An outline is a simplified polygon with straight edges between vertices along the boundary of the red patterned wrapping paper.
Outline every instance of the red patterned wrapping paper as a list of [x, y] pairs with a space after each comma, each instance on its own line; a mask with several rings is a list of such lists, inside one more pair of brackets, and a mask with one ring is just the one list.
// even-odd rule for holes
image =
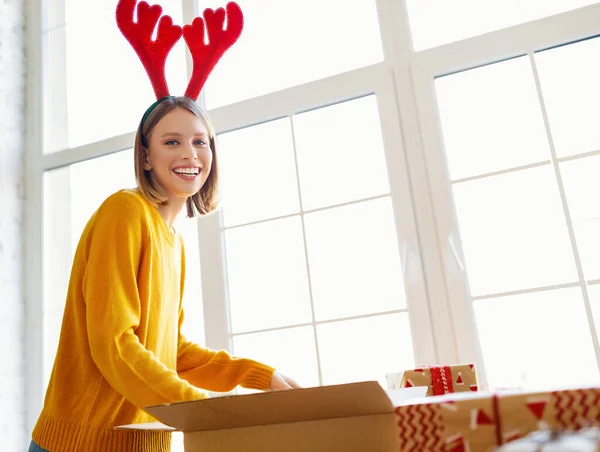
[[584, 388], [544, 392], [513, 394], [499, 395], [498, 400], [498, 405], [500, 440], [504, 443], [524, 437], [531, 432], [544, 427], [568, 430], [577, 430], [588, 427], [600, 426], [600, 388], [591, 388]]
[[458, 364], [449, 366], [434, 366], [422, 367], [411, 370], [408, 370], [403, 373], [399, 387], [428, 386], [427, 396], [440, 395], [457, 392], [474, 391], [478, 391], [478, 383], [475, 364]]
[[573, 430], [600, 425], [600, 387], [541, 392], [508, 392], [495, 394], [487, 393], [466, 393], [424, 398], [396, 408], [396, 417], [400, 442], [400, 452], [489, 452], [495, 450], [497, 446], [519, 439], [540, 428], [554, 428], [564, 430]]
[[401, 406], [396, 408], [396, 420], [399, 431], [400, 445], [400, 452], [470, 452], [487, 451], [497, 445], [497, 434], [493, 398], [488, 395], [476, 393], [470, 394], [453, 394], [445, 396], [424, 398], [422, 403]]

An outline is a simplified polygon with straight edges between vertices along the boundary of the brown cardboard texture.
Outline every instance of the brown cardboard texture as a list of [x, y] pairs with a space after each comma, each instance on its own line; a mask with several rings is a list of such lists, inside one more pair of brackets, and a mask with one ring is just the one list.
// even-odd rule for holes
[[117, 428], [154, 429], [168, 430], [169, 426], [184, 433], [185, 452], [236, 450], [270, 452], [285, 450], [289, 452], [310, 451], [374, 451], [397, 452], [399, 448], [397, 429], [393, 412], [394, 404], [377, 381], [356, 383], [216, 398], [149, 407], [145, 410], [166, 425], [154, 424], [122, 426]]

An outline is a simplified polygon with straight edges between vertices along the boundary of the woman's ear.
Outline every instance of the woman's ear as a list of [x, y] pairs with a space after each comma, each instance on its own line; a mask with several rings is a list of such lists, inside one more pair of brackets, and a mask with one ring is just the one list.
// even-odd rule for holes
[[148, 157], [148, 153], [146, 148], [142, 148], [142, 150], [144, 162], [143, 166], [144, 170], [148, 171], [152, 170], [152, 165], [151, 165]]

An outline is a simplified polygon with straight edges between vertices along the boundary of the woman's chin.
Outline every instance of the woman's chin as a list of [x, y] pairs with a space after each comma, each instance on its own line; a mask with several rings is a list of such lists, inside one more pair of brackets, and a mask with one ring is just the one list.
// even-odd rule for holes
[[185, 184], [185, 186], [180, 186], [176, 188], [177, 189], [172, 191], [177, 197], [182, 198], [188, 198], [194, 195], [199, 192], [203, 184], [195, 183], [193, 184]]

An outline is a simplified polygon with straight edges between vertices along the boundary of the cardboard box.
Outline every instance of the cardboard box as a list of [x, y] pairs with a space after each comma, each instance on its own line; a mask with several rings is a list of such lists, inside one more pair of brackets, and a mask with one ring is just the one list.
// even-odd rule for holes
[[596, 387], [540, 392], [503, 391], [498, 393], [480, 392], [463, 392], [425, 398], [426, 387], [401, 388], [394, 391], [385, 391], [376, 381], [350, 384], [216, 398], [147, 408], [148, 412], [163, 423], [123, 426], [117, 428], [183, 431], [186, 452], [238, 451], [260, 452], [356, 452], [360, 451], [379, 452], [488, 452], [503, 444], [520, 438], [542, 427], [576, 430], [585, 427], [600, 426], [600, 388]]
[[339, 385], [310, 388], [288, 391], [233, 396], [150, 407], [145, 410], [163, 423], [139, 424], [116, 427], [120, 429], [183, 431], [184, 435], [184, 447], [186, 452], [234, 451], [257, 452], [320, 452], [351, 452], [355, 451], [386, 452], [399, 452], [398, 432], [394, 412], [395, 407], [409, 397], [421, 396], [423, 400], [426, 388], [386, 392], [376, 381]]
[[457, 392], [478, 391], [478, 382], [475, 364], [458, 364], [447, 366], [435, 366], [421, 367], [411, 370], [407, 370], [402, 373], [395, 373], [386, 375], [388, 389], [401, 388], [419, 386], [428, 386], [427, 396], [440, 395]]

